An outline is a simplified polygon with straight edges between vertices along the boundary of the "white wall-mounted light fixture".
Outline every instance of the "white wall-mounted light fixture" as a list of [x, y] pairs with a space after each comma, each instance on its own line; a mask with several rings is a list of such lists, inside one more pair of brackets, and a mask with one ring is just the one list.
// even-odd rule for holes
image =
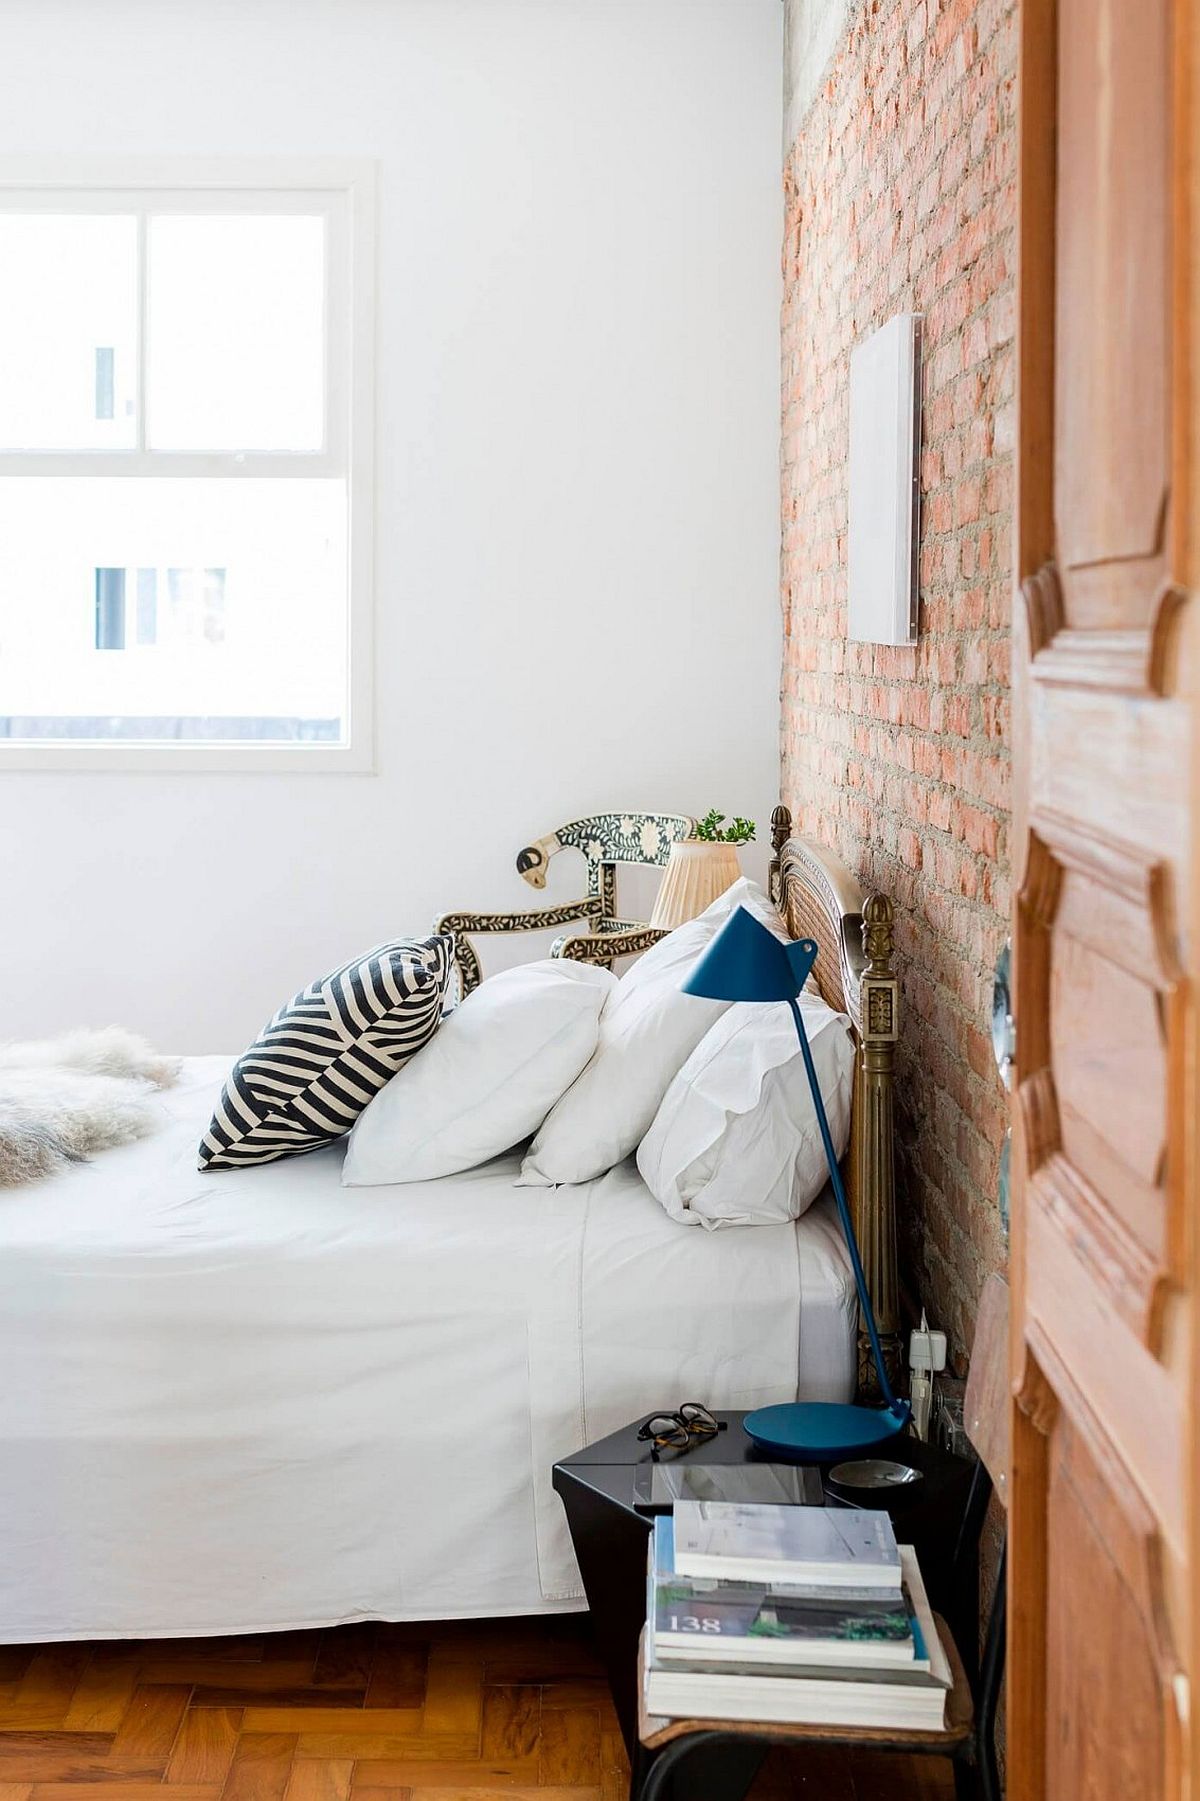
[[899, 313], [857, 346], [850, 357], [850, 438], [849, 461], [848, 635], [851, 640], [896, 645], [916, 643], [918, 619], [919, 477], [921, 315]]

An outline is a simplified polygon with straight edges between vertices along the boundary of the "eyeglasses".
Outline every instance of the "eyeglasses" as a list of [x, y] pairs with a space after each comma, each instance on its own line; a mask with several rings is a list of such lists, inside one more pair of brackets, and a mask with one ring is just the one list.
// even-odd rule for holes
[[709, 1410], [700, 1403], [684, 1403], [675, 1411], [658, 1413], [651, 1416], [638, 1428], [637, 1439], [643, 1442], [651, 1441], [653, 1445], [652, 1456], [657, 1457], [660, 1450], [669, 1449], [685, 1452], [691, 1449], [694, 1443], [706, 1441], [725, 1429], [727, 1422], [717, 1420]]

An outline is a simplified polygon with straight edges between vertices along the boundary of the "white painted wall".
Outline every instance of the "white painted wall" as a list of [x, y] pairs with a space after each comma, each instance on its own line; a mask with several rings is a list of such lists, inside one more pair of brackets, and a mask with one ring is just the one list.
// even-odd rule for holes
[[[776, 792], [780, 0], [105, 0], [6, 0], [0, 68], [0, 153], [342, 154], [378, 158], [381, 185], [377, 465], [378, 758], [376, 775], [0, 774], [0, 1037], [118, 1020], [182, 1050], [238, 1049], [289, 992], [337, 960], [454, 905], [521, 906], [537, 900], [511, 865], [517, 847], [571, 816], [610, 806], [752, 813], [765, 830]], [[581, 864], [562, 855], [543, 901], [581, 892]]]

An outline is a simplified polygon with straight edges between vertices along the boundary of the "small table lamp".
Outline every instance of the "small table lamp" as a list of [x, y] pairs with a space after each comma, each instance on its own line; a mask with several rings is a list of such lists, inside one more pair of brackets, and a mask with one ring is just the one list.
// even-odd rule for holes
[[887, 1374], [855, 1233], [803, 1020], [797, 999], [816, 961], [818, 946], [809, 938], [785, 944], [744, 907], [738, 907], [716, 935], [683, 985], [683, 992], [733, 1002], [787, 1002], [791, 1008], [824, 1147], [832, 1187], [853, 1270], [861, 1312], [869, 1338], [884, 1407], [822, 1402], [792, 1402], [760, 1409], [745, 1417], [747, 1433], [762, 1447], [789, 1459], [825, 1462], [861, 1454], [905, 1431], [912, 1413], [907, 1402], [895, 1398]]
[[651, 926], [670, 931], [703, 913], [714, 900], [740, 878], [742, 872], [736, 846], [730, 842], [687, 839], [672, 844], [650, 921]]

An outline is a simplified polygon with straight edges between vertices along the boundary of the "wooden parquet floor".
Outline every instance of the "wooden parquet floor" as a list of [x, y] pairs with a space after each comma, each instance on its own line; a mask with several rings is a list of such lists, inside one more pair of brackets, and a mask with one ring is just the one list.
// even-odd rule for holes
[[[106, 1801], [527, 1801], [625, 1801], [629, 1770], [602, 1671], [590, 1647], [585, 1619], [569, 1616], [534, 1620], [347, 1627], [249, 1638], [0, 1648], [0, 1801], [78, 1801], [80, 1788], [101, 1787]], [[953, 1801], [951, 1774], [941, 1762], [876, 1757], [853, 1762], [841, 1754], [805, 1752], [769, 1759], [753, 1790], [757, 1801]]]

